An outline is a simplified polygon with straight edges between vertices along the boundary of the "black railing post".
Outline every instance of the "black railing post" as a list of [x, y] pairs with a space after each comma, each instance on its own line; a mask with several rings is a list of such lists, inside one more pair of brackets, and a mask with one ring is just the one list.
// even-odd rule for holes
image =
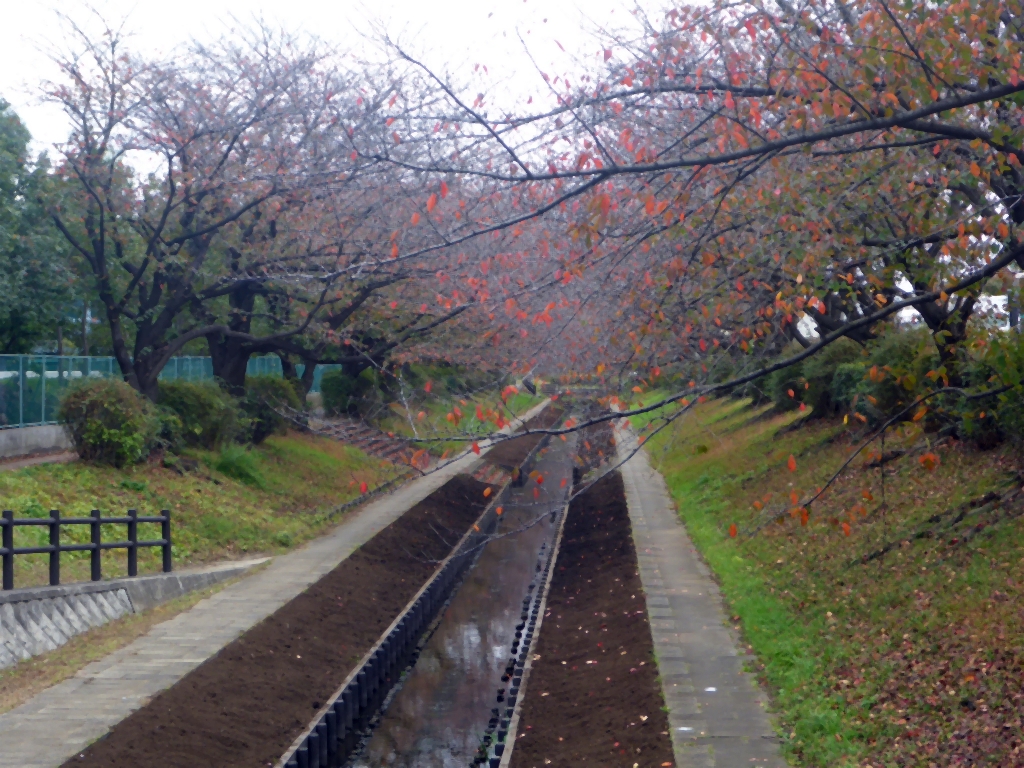
[[163, 572], [167, 573], [172, 572], [173, 567], [172, 558], [171, 527], [170, 510], [163, 510], [161, 514], [163, 518], [161, 525], [161, 537], [165, 543], [162, 545], [163, 563]]
[[100, 522], [101, 514], [100, 510], [92, 510], [91, 516], [94, 520], [90, 523], [92, 548], [91, 553], [91, 581], [99, 581], [102, 579], [101, 564], [101, 524]]
[[13, 518], [13, 511], [5, 509], [2, 513], [3, 522], [2, 545], [4, 550], [2, 567], [3, 575], [2, 573], [3, 590], [9, 590], [14, 588]]
[[137, 510], [129, 508], [128, 512], [129, 522], [127, 523], [128, 555], [128, 576], [133, 577], [137, 576], [138, 569], [137, 564], [137, 544], [138, 540], [137, 527]]
[[49, 542], [51, 549], [49, 556], [49, 581], [51, 586], [58, 586], [60, 583], [60, 511], [55, 509], [50, 512], [51, 521], [49, 525]]

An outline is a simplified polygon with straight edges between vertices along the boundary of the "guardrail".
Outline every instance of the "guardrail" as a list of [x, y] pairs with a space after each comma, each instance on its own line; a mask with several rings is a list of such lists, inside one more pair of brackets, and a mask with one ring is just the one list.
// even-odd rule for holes
[[[2, 560], [2, 590], [14, 590], [14, 559], [15, 555], [49, 554], [49, 579], [51, 587], [60, 585], [60, 553], [86, 551], [91, 552], [91, 581], [102, 581], [102, 550], [123, 549], [128, 550], [128, 576], [133, 577], [138, 575], [137, 557], [138, 549], [146, 547], [162, 547], [163, 573], [172, 572], [172, 552], [170, 510], [163, 510], [159, 516], [139, 516], [136, 510], [128, 510], [127, 516], [103, 518], [99, 510], [93, 510], [89, 518], [61, 518], [59, 510], [52, 510], [48, 518], [15, 518], [12, 511], [4, 510], [0, 519], [0, 556]], [[14, 527], [46, 526], [49, 530], [49, 544], [41, 546], [14, 547]], [[90, 525], [90, 542], [62, 544], [60, 540], [61, 526]], [[127, 541], [103, 542], [101, 526], [110, 524], [125, 524], [127, 528]], [[159, 523], [161, 527], [161, 539], [138, 541], [138, 527], [139, 523]]]

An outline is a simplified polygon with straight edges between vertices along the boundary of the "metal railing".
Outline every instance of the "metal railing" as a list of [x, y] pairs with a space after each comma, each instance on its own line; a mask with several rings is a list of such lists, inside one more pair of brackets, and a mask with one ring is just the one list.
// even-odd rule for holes
[[[102, 581], [102, 565], [101, 556], [103, 550], [124, 549], [128, 550], [128, 577], [135, 577], [138, 573], [137, 558], [138, 548], [161, 547], [163, 572], [172, 572], [172, 555], [170, 510], [163, 510], [159, 516], [139, 516], [136, 510], [129, 510], [126, 517], [103, 518], [99, 510], [93, 510], [89, 518], [61, 518], [59, 510], [52, 510], [47, 518], [15, 518], [12, 511], [4, 510], [0, 519], [0, 531], [2, 566], [2, 590], [14, 589], [14, 559], [15, 555], [49, 554], [49, 580], [51, 587], [60, 585], [60, 553], [65, 552], [89, 551], [91, 560], [91, 581]], [[14, 528], [23, 526], [47, 526], [50, 539], [48, 545], [20, 547], [14, 546]], [[90, 542], [61, 544], [61, 526], [90, 526]], [[123, 524], [127, 526], [127, 541], [102, 542], [102, 525]], [[159, 523], [161, 527], [161, 539], [139, 541], [138, 536], [139, 523]]]
[[[57, 424], [56, 415], [63, 392], [72, 384], [84, 378], [121, 377], [121, 371], [114, 357], [38, 355], [0, 355], [0, 429]], [[160, 380], [208, 381], [213, 379], [212, 359], [208, 357], [184, 356], [172, 358], [161, 372]], [[281, 360], [275, 355], [250, 358], [247, 368], [247, 375], [283, 376]], [[317, 365], [311, 392], [318, 393], [323, 373], [339, 365]], [[302, 375], [305, 366], [297, 365], [298, 375]]]

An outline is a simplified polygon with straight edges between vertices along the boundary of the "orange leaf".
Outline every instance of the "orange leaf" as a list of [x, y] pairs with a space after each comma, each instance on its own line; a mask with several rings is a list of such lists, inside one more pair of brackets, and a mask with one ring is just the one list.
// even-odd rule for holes
[[797, 468], [795, 457], [792, 455], [790, 455], [787, 464], [788, 468], [791, 472], [795, 472]]
[[431, 194], [427, 202], [427, 209], [428, 213], [433, 211], [436, 206], [437, 202], [437, 194]]
[[414, 213], [411, 218], [411, 224], [414, 226], [418, 224], [420, 219], [420, 216], [418, 212], [414, 212]]
[[432, 382], [428, 380], [425, 385], [424, 387], [424, 391], [428, 393], [430, 393], [432, 389]]
[[493, 490], [489, 487], [485, 489], [484, 488], [483, 495], [485, 498], [490, 496], [492, 491]]
[[496, 508], [496, 515], [500, 516], [501, 515], [503, 514], [503, 507], [500, 506]]
[[851, 528], [849, 524], [847, 522], [843, 522], [841, 527], [843, 531], [846, 536], [849, 536], [851, 532]]
[[440, 185], [440, 189], [441, 197], [444, 198], [448, 195], [448, 185], [443, 180]]
[[731, 524], [729, 528], [729, 534], [731, 538], [735, 538], [738, 534], [738, 530], [736, 524]]
[[911, 420], [915, 422], [921, 420], [925, 416], [927, 412], [927, 408], [922, 406], [914, 415]]
[[472, 450], [475, 454], [479, 455], [480, 453], [480, 449], [478, 444], [475, 440], [472, 445]]
[[420, 411], [417, 415], [417, 420], [418, 420], [422, 421], [426, 416], [426, 415], [424, 411]]
[[873, 496], [869, 490], [863, 490], [862, 492], [862, 496], [865, 500], [869, 501], [873, 501]]

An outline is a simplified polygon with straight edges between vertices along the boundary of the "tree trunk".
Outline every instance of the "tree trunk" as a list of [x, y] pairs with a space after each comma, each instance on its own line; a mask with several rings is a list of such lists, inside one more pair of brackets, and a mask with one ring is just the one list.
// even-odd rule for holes
[[211, 357], [214, 377], [234, 396], [240, 396], [244, 394], [248, 361], [254, 352], [252, 346], [234, 337], [225, 337], [221, 334], [211, 334], [206, 337]]

